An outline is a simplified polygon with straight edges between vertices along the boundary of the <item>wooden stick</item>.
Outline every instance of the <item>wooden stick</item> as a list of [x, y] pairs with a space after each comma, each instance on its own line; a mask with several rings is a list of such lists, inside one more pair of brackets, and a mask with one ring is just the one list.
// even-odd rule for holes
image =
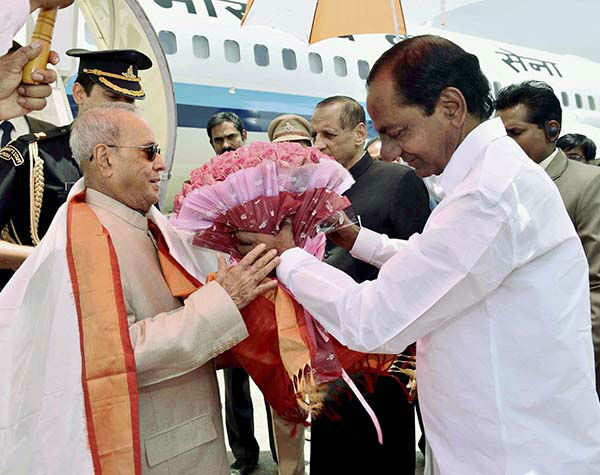
[[32, 36], [32, 42], [37, 42], [41, 44], [42, 48], [39, 55], [28, 63], [24, 68], [23, 77], [24, 84], [40, 84], [32, 79], [32, 72], [39, 69], [46, 69], [48, 61], [57, 11], [57, 8], [52, 9], [45, 9], [40, 12], [37, 19], [34, 32]]

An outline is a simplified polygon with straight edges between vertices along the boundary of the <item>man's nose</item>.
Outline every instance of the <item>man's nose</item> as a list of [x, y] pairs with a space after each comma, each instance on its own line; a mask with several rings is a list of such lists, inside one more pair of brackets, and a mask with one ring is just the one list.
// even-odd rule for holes
[[166, 169], [166, 162], [161, 153], [158, 153], [155, 158], [153, 162], [155, 170], [162, 171]]
[[322, 150], [326, 148], [325, 142], [324, 141], [320, 135], [317, 135], [315, 138], [314, 142], [314, 146], [320, 150]]

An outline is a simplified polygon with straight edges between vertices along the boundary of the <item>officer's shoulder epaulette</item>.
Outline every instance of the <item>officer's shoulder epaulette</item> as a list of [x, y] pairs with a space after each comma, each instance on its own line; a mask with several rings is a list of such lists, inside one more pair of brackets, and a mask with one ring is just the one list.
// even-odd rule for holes
[[70, 134], [71, 130], [71, 126], [67, 125], [53, 128], [43, 132], [33, 133], [22, 135], [10, 142], [11, 145], [15, 145], [19, 148], [24, 145], [27, 146], [32, 143], [42, 141]]
[[34, 135], [38, 141], [43, 141], [59, 137], [62, 137], [71, 133], [71, 125], [64, 126], [56, 127], [46, 131], [28, 135]]
[[46, 132], [32, 133], [20, 136], [1, 149], [0, 150], [0, 162], [5, 161], [12, 162], [15, 167], [22, 165], [25, 161], [24, 157], [26, 156], [30, 144], [65, 135], [70, 133], [70, 126], [64, 126], [62, 127], [57, 127]]
[[45, 141], [70, 135], [71, 129], [71, 125], [64, 126], [56, 127], [47, 131], [23, 135], [10, 142], [10, 143], [0, 150], [0, 161], [11, 161], [15, 166], [19, 166], [23, 164], [28, 151], [29, 145], [35, 142], [43, 143]]

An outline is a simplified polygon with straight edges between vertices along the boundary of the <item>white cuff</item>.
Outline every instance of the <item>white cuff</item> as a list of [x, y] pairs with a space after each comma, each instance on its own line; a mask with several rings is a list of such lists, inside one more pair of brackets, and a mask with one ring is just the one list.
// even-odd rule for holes
[[301, 263], [311, 259], [316, 259], [310, 254], [300, 248], [296, 247], [284, 251], [281, 255], [281, 262], [277, 268], [277, 278], [287, 287], [288, 287], [290, 275], [293, 270], [299, 267]]
[[379, 244], [381, 236], [380, 234], [363, 227], [360, 230], [356, 240], [350, 252], [352, 256], [364, 262], [372, 263]]

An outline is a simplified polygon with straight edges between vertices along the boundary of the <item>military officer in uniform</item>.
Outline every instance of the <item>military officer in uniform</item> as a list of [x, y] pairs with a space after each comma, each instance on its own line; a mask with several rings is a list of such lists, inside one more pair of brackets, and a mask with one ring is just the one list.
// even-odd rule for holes
[[[71, 186], [81, 177], [80, 169], [73, 158], [69, 145], [70, 125], [18, 137], [0, 150], [0, 289], [7, 283], [13, 272], [30, 253], [33, 246], [37, 245], [47, 230], [57, 210], [66, 199]], [[152, 67], [152, 61], [144, 54], [135, 50], [114, 50], [93, 52], [79, 49], [67, 50], [67, 55], [80, 58], [78, 74], [73, 87], [73, 99], [79, 111], [107, 102], [131, 102], [146, 97], [137, 72]]]

